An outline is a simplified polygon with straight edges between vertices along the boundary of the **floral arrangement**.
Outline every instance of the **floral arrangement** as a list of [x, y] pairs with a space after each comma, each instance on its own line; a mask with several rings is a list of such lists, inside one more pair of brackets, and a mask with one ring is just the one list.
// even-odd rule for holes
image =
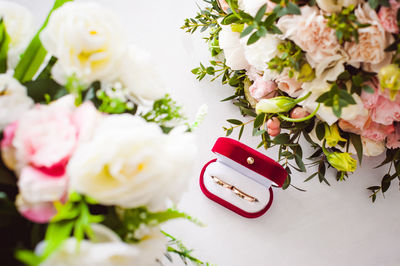
[[172, 219], [183, 218], [198, 223], [195, 219], [173, 207], [185, 188], [196, 151], [191, 131], [200, 123], [204, 113], [200, 114], [193, 124], [187, 123], [178, 105], [164, 92], [151, 63], [144, 52], [128, 44], [124, 30], [116, 15], [96, 3], [77, 3], [66, 0], [56, 0], [53, 8], [37, 34], [33, 35], [33, 16], [26, 8], [10, 2], [0, 2], [0, 124], [1, 136], [0, 185], [0, 222], [2, 263], [9, 265], [29, 264], [36, 265], [154, 265], [164, 253], [171, 259], [170, 253], [176, 253], [183, 259], [202, 265], [180, 241], [160, 229], [160, 224]]
[[380, 166], [389, 165], [387, 174], [383, 176], [380, 185], [369, 187], [374, 202], [378, 192], [387, 192], [393, 180], [400, 179], [400, 97], [397, 93], [400, 89], [400, 37], [399, 33], [400, 13], [400, 3], [395, 0], [351, 0], [343, 1], [321, 0], [204, 0], [208, 4], [193, 18], [187, 19], [181, 28], [190, 33], [208, 30], [209, 34], [205, 39], [214, 58], [207, 67], [203, 64], [191, 71], [201, 80], [208, 75], [215, 79], [222, 78], [222, 82], [235, 88], [234, 94], [222, 101], [232, 100], [242, 114], [254, 118], [245, 122], [235, 119], [226, 120], [231, 125], [223, 128], [229, 136], [236, 128], [240, 139], [246, 125], [252, 125], [252, 135], [261, 137], [260, 147], [279, 147], [278, 160], [289, 173], [284, 189], [290, 186], [292, 170], [307, 172], [299, 139], [303, 136], [315, 151], [309, 158], [317, 168], [305, 181], [318, 177], [319, 181], [330, 185], [325, 175], [327, 166], [337, 170], [336, 180], [345, 180], [357, 167], [357, 158], [360, 165], [364, 156], [376, 156], [386, 151], [386, 158]]

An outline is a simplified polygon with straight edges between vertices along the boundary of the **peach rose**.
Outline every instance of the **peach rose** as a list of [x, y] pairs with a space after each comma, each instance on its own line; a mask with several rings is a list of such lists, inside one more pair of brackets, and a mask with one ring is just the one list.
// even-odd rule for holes
[[398, 10], [400, 7], [400, 3], [394, 0], [390, 0], [390, 7], [381, 7], [378, 13], [379, 20], [381, 24], [386, 31], [390, 33], [398, 34], [399, 33], [399, 29], [397, 21], [397, 14]]
[[385, 30], [381, 24], [375, 11], [369, 7], [369, 4], [362, 4], [355, 11], [358, 21], [362, 23], [370, 24], [370, 26], [358, 30], [359, 34], [359, 42], [346, 42], [344, 47], [346, 52], [349, 54], [350, 58], [348, 63], [358, 67], [361, 63], [366, 66], [368, 71], [377, 71], [377, 68], [373, 65], [378, 65], [391, 59], [392, 54], [384, 51], [387, 46], [391, 43], [391, 37], [386, 34]]
[[305, 109], [301, 107], [295, 107], [290, 113], [290, 117], [294, 119], [304, 118], [305, 117], [311, 114]]
[[400, 103], [397, 101], [391, 101], [388, 96], [381, 91], [379, 84], [375, 79], [373, 82], [369, 82], [367, 83], [370, 87], [374, 88], [375, 92], [373, 93], [368, 93], [364, 91], [362, 92], [361, 97], [365, 108], [369, 109], [371, 119], [375, 122], [385, 125], [392, 125], [396, 121], [400, 121]]
[[301, 15], [288, 15], [283, 17], [279, 20], [277, 25], [283, 33], [285, 37], [295, 42], [306, 54], [309, 63], [313, 67], [322, 62], [331, 61], [336, 61], [341, 58], [342, 50], [340, 44], [339, 44], [335, 35], [335, 30], [327, 26], [327, 21], [319, 9], [315, 7], [303, 6], [301, 9]]

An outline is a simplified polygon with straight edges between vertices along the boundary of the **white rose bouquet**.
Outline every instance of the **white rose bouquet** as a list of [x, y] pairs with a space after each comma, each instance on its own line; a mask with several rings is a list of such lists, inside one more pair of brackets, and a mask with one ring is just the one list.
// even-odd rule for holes
[[229, 126], [223, 128], [229, 136], [235, 128], [239, 129], [239, 140], [246, 125], [253, 124], [252, 136], [261, 136], [260, 148], [279, 147], [278, 159], [290, 174], [283, 188], [289, 188], [292, 170], [307, 172], [299, 139], [303, 136], [315, 150], [309, 159], [315, 161], [310, 165], [317, 165], [317, 171], [312, 173], [305, 181], [318, 177], [319, 181], [330, 185], [325, 175], [327, 166], [337, 169], [337, 181], [345, 180], [357, 167], [357, 159], [360, 166], [363, 156], [376, 156], [386, 151], [386, 158], [380, 166], [390, 164], [389, 169], [379, 185], [370, 187], [372, 202], [376, 199], [378, 191], [387, 192], [393, 180], [400, 179], [400, 75], [400, 51], [399, 16], [400, 3], [396, 0], [344, 0], [337, 1], [327, 0], [305, 1], [291, 0], [211, 0], [194, 18], [186, 19], [183, 29], [190, 33], [209, 30], [209, 36], [205, 38], [214, 57], [209, 66], [201, 65], [191, 71], [201, 80], [207, 75], [216, 79], [222, 76], [222, 83], [235, 87], [235, 93], [222, 101], [232, 100], [234, 105], [238, 106], [242, 115], [254, 118], [245, 122], [235, 119], [228, 119]]
[[186, 122], [179, 106], [164, 92], [149, 57], [141, 50], [128, 44], [124, 30], [116, 15], [96, 3], [77, 3], [67, 0], [56, 0], [53, 9], [37, 34], [33, 35], [32, 15], [24, 7], [8, 2], [0, 2], [0, 130], [1, 149], [0, 172], [0, 245], [2, 265], [18, 265], [22, 262], [29, 265], [158, 265], [163, 254], [176, 253], [183, 259], [202, 265], [181, 242], [160, 229], [160, 224], [172, 219], [183, 218], [197, 223], [197, 221], [174, 207], [185, 189], [196, 152], [192, 131], [199, 123], [204, 113], [191, 125]]

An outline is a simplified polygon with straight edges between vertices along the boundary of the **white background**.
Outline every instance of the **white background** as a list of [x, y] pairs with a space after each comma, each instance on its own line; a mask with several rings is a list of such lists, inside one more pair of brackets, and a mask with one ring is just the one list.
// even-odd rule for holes
[[[383, 158], [367, 159], [363, 162], [363, 169], [359, 170], [345, 182], [337, 183], [332, 176], [328, 177], [332, 187], [321, 184], [316, 180], [303, 183], [307, 175], [293, 174], [292, 183], [308, 191], [304, 193], [291, 188], [286, 191], [275, 189], [275, 201], [268, 213], [263, 217], [253, 220], [243, 218], [225, 209], [206, 198], [201, 192], [198, 185], [198, 175], [203, 165], [214, 157], [210, 150], [217, 137], [225, 135], [222, 128], [227, 118], [240, 118], [237, 110], [229, 103], [219, 103], [220, 100], [232, 94], [232, 89], [219, 83], [197, 82], [190, 72], [200, 61], [204, 63], [210, 58], [207, 48], [199, 34], [192, 36], [179, 29], [186, 17], [194, 16], [197, 11], [196, 2], [192, 0], [155, 0], [151, 1], [127, 0], [98, 0], [121, 17], [126, 27], [129, 39], [136, 45], [146, 49], [151, 53], [165, 83], [174, 98], [184, 105], [188, 116], [192, 118], [201, 104], [206, 103], [209, 107], [209, 114], [205, 122], [197, 131], [197, 139], [199, 150], [195, 169], [192, 175], [189, 190], [184, 196], [179, 207], [204, 222], [207, 227], [199, 227], [186, 221], [173, 222], [165, 227], [168, 232], [183, 240], [187, 245], [195, 250], [195, 255], [214, 264], [223, 266], [305, 265], [400, 265], [400, 196], [398, 183], [394, 182], [391, 189], [385, 194], [386, 200], [380, 194], [376, 203], [371, 204], [366, 187], [379, 184], [381, 178], [385, 173], [385, 169], [372, 169]], [[52, 0], [16, 0], [31, 9], [35, 15], [37, 24], [41, 23], [52, 4]], [[242, 141], [254, 148], [259, 140], [250, 137], [251, 128], [245, 130]], [[276, 158], [276, 152], [261, 150], [272, 158]], [[174, 265], [181, 265], [178, 259]]]

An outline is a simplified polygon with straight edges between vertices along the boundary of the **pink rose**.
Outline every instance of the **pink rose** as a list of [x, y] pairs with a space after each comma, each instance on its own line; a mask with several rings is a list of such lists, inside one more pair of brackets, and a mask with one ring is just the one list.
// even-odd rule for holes
[[396, 121], [400, 121], [400, 103], [396, 101], [391, 101], [387, 96], [389, 95], [384, 94], [381, 90], [378, 83], [375, 79], [373, 82], [369, 82], [368, 85], [373, 88], [374, 88], [375, 92], [371, 94], [364, 91], [362, 92], [361, 97], [365, 108], [369, 109], [372, 121], [385, 125], [392, 125]]
[[59, 201], [66, 197], [67, 194], [68, 180], [66, 175], [56, 178], [46, 174], [39, 170], [30, 166], [28, 166], [23, 168], [18, 181], [19, 195], [20, 199], [17, 203], [17, 207], [23, 216], [35, 222], [48, 222], [56, 212], [56, 210], [53, 205], [53, 201]]
[[91, 102], [84, 103], [78, 108], [74, 107], [74, 97], [66, 96], [48, 105], [37, 105], [14, 123], [7, 127], [1, 144], [3, 157], [7, 157], [8, 165], [17, 167], [9, 167], [14, 170], [19, 177], [18, 185], [19, 189], [19, 198], [18, 205], [22, 215], [34, 221], [48, 221], [54, 212], [53, 202], [62, 199], [67, 193], [67, 184], [66, 167], [71, 156], [78, 144], [90, 138], [100, 115]]
[[266, 124], [267, 128], [267, 131], [269, 135], [273, 137], [279, 135], [281, 130], [280, 126], [280, 122], [278, 118], [276, 117], [272, 117], [274, 118], [269, 119]]
[[382, 141], [386, 139], [386, 137], [394, 132], [394, 126], [392, 125], [383, 125], [378, 123], [372, 122], [370, 122], [367, 127], [364, 128], [362, 132], [362, 136], [374, 141]]
[[368, 65], [368, 64], [373, 65], [367, 67], [368, 69], [375, 70], [373, 66], [387, 61], [393, 55], [384, 51], [387, 46], [391, 43], [391, 39], [386, 34], [385, 30], [379, 22], [378, 16], [374, 10], [369, 7], [369, 4], [366, 3], [361, 5], [355, 10], [355, 14], [360, 23], [370, 24], [370, 26], [358, 30], [359, 34], [359, 42], [346, 42], [344, 47], [346, 52], [349, 54], [350, 58], [349, 63], [353, 65], [357, 66], [361, 63]]
[[391, 33], [398, 34], [399, 32], [399, 28], [397, 22], [397, 14], [398, 10], [400, 7], [400, 3], [394, 0], [390, 0], [390, 7], [381, 7], [378, 13], [379, 20], [383, 27], [386, 31]]
[[298, 81], [294, 78], [289, 78], [289, 76], [285, 73], [280, 74], [275, 80], [278, 86], [278, 89], [286, 93], [290, 96], [293, 97], [297, 97], [300, 95], [302, 87], [302, 83]]
[[398, 124], [395, 128], [395, 131], [387, 137], [387, 140], [386, 147], [390, 149], [395, 149], [400, 148], [400, 127]]
[[301, 15], [287, 15], [280, 18], [277, 25], [284, 34], [284, 36], [295, 42], [302, 50], [306, 52], [307, 58], [309, 62], [313, 67], [317, 64], [330, 58], [334, 61], [339, 59], [338, 54], [340, 54], [342, 49], [335, 35], [335, 30], [327, 26], [327, 21], [319, 9], [315, 7], [303, 6], [301, 9]]
[[271, 81], [267, 81], [265, 80], [260, 76], [258, 76], [254, 82], [249, 88], [250, 95], [257, 100], [270, 98], [275, 97], [276, 93], [277, 86], [275, 82]]

